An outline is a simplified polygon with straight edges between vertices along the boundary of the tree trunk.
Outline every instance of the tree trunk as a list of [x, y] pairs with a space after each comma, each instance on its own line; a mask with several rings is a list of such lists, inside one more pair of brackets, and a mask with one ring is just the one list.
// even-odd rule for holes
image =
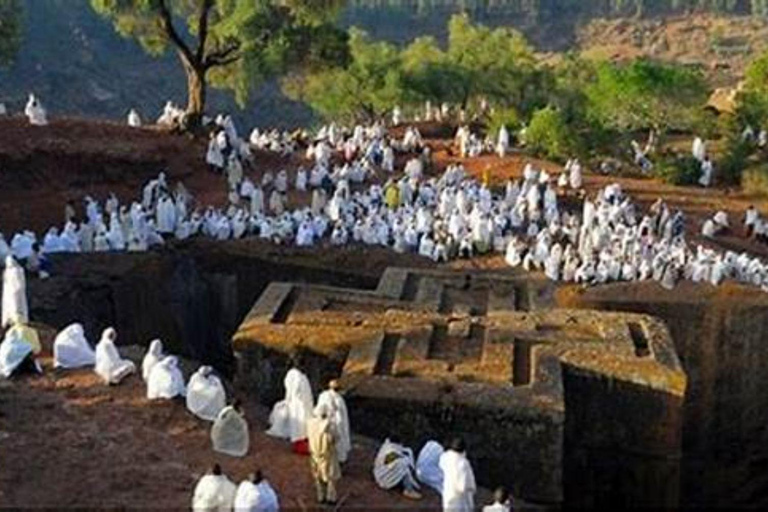
[[185, 63], [185, 70], [187, 75], [188, 87], [188, 101], [186, 111], [186, 125], [187, 129], [194, 129], [200, 125], [205, 110], [207, 86], [205, 75], [205, 71], [202, 66], [189, 64]]

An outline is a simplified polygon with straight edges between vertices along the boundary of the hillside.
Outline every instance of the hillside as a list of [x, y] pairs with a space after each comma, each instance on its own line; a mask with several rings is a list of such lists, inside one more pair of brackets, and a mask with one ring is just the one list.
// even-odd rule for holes
[[[732, 49], [749, 48], [746, 52], [721, 55], [718, 82], [731, 81], [731, 72], [738, 73], [753, 51], [763, 48], [766, 40], [765, 18], [699, 15], [680, 17], [666, 24], [665, 17], [697, 2], [656, 2], [657, 10], [644, 10], [645, 19], [632, 17], [630, 21], [590, 21], [596, 18], [635, 15], [641, 2], [576, 2], [569, 0], [524, 1], [520, 0], [470, 1], [447, 0], [397, 1], [355, 0], [339, 16], [341, 26], [360, 26], [374, 37], [402, 43], [419, 36], [431, 35], [445, 41], [447, 22], [451, 15], [465, 10], [474, 21], [492, 26], [512, 26], [522, 31], [540, 51], [549, 53], [583, 48], [589, 55], [605, 57], [647, 54], [684, 62], [699, 62], [708, 67], [713, 61], [711, 41], [722, 40]], [[168, 99], [184, 104], [186, 92], [183, 73], [173, 53], [159, 59], [147, 56], [135, 42], [118, 37], [110, 24], [101, 19], [90, 9], [89, 0], [22, 0], [24, 11], [22, 45], [14, 64], [8, 69], [0, 69], [0, 100], [16, 111], [21, 110], [29, 92], [36, 91], [52, 114], [121, 119], [135, 106], [146, 119], [155, 119]], [[282, 95], [276, 83], [270, 82], [254, 93], [252, 101], [242, 110], [225, 92], [211, 91], [209, 108], [211, 112], [231, 111], [241, 126], [270, 126], [295, 127], [310, 124], [313, 120], [312, 112], [304, 105], [290, 101]], [[749, 12], [744, 2], [735, 2], [735, 13]]]

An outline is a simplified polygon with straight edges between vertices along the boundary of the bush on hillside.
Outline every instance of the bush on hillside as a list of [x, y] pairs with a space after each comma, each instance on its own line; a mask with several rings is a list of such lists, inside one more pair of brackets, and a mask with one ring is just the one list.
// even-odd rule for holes
[[768, 165], [763, 165], [746, 169], [741, 175], [741, 185], [744, 192], [748, 194], [757, 196], [768, 197]]
[[685, 156], [674, 156], [668, 157], [662, 160], [655, 166], [654, 171], [655, 176], [667, 183], [680, 186], [683, 185], [692, 185], [697, 183], [700, 176], [701, 163], [691, 155]]
[[525, 134], [525, 141], [528, 148], [535, 153], [556, 160], [564, 160], [570, 157], [578, 148], [575, 134], [565, 122], [559, 110], [552, 107], [547, 107], [534, 112]]

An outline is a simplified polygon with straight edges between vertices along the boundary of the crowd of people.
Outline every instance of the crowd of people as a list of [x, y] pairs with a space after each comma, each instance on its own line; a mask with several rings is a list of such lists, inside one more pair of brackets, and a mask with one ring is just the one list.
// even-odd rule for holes
[[[284, 378], [285, 398], [276, 403], [270, 416], [268, 435], [290, 441], [294, 452], [309, 457], [309, 467], [315, 482], [318, 504], [334, 505], [339, 501], [337, 486], [352, 449], [350, 421], [345, 400], [337, 380], [332, 380], [315, 402], [308, 377], [294, 365]], [[235, 400], [228, 406], [225, 386], [210, 366], [199, 366], [186, 383], [177, 356], [164, 353], [162, 342], [158, 338], [150, 343], [141, 364], [141, 377], [146, 385], [147, 400], [184, 400], [187, 410], [202, 421], [211, 423], [210, 434], [212, 451], [217, 454], [240, 458], [249, 455], [251, 437], [247, 420], [239, 402]], [[380, 448], [372, 470], [374, 481], [384, 490], [399, 488], [407, 499], [421, 500], [420, 485], [427, 485], [442, 495], [444, 511], [470, 512], [474, 509], [475, 479], [462, 439], [455, 439], [446, 450], [434, 440], [425, 444], [416, 461], [412, 451], [393, 439], [386, 439]], [[0, 376], [7, 378], [21, 372], [44, 372], [37, 358], [43, 350], [38, 333], [29, 323], [24, 271], [9, 255], [3, 276], [2, 327], [7, 330], [0, 347]], [[53, 341], [53, 367], [62, 371], [92, 367], [95, 373], [105, 385], [115, 386], [138, 371], [135, 363], [121, 356], [117, 344], [117, 331], [111, 327], [104, 330], [100, 340], [94, 348], [87, 339], [82, 324], [75, 323], [61, 330]], [[280, 509], [277, 493], [259, 469], [236, 487], [216, 463], [209, 472], [198, 481], [193, 492], [192, 507], [196, 512], [229, 510], [263, 512], [276, 512]], [[510, 510], [507, 501], [489, 506], [488, 510]]]
[[[222, 241], [252, 236], [278, 243], [309, 247], [324, 243], [339, 246], [353, 243], [386, 247], [401, 253], [414, 253], [439, 262], [494, 253], [503, 254], [508, 265], [543, 271], [552, 280], [587, 284], [654, 279], [669, 289], [681, 278], [718, 284], [729, 278], [768, 289], [768, 266], [748, 253], [721, 252], [702, 246], [691, 248], [687, 242], [683, 212], [671, 210], [661, 198], [644, 213], [615, 183], [589, 197], [583, 191], [583, 164], [573, 158], [558, 177], [527, 164], [521, 180], [510, 179], [501, 192], [468, 175], [461, 164], [449, 165], [442, 174], [435, 174], [430, 149], [416, 127], [406, 126], [401, 137], [394, 137], [381, 122], [347, 129], [330, 123], [311, 137], [305, 132], [253, 131], [248, 141], [240, 137], [232, 117], [221, 115], [209, 122], [212, 128], [205, 160], [211, 169], [225, 177], [229, 201], [226, 207], [195, 205], [192, 196], [180, 182], [172, 191], [163, 172], [145, 185], [140, 196], [128, 206], [112, 195], [102, 204], [86, 196], [83, 218], [78, 218], [74, 203], [67, 203], [63, 228], [51, 227], [40, 242], [32, 231], [17, 232], [8, 245], [0, 233], [0, 258], [8, 254], [27, 262], [28, 269], [47, 276], [50, 266], [45, 255], [58, 252], [145, 251], [172, 239], [183, 240], [200, 235]], [[501, 156], [509, 151], [510, 133], [502, 126], [495, 141], [476, 137], [467, 125], [458, 127], [455, 142], [462, 157], [495, 150]], [[304, 163], [290, 175], [286, 169], [264, 170], [259, 179], [243, 170], [253, 167], [256, 150], [265, 148], [288, 156], [304, 151]], [[768, 225], [753, 207], [745, 214], [745, 228], [758, 240], [765, 240]], [[701, 227], [703, 238], [715, 238], [727, 228], [726, 212], [718, 212]], [[711, 181], [705, 142], [694, 139], [692, 154], [703, 163], [702, 183]], [[571, 190], [583, 200], [581, 210], [563, 208], [560, 198]], [[171, 123], [184, 112], [169, 102], [158, 122]], [[287, 192], [296, 190], [307, 200], [289, 203]], [[136, 111], [129, 112], [129, 125], [140, 125]], [[400, 173], [395, 165], [398, 155], [405, 162]], [[393, 121], [403, 122], [402, 114], [394, 113]], [[444, 105], [439, 115], [448, 115]]]
[[[43, 371], [35, 358], [42, 350], [36, 331], [29, 326], [24, 265], [45, 278], [51, 271], [46, 255], [57, 253], [145, 251], [170, 241], [202, 236], [222, 241], [254, 236], [277, 243], [301, 246], [360, 244], [385, 247], [400, 253], [413, 253], [440, 262], [497, 252], [509, 266], [542, 271], [550, 280], [595, 285], [609, 282], [655, 280], [669, 290], [681, 279], [718, 285], [729, 279], [768, 289], [768, 266], [757, 257], [698, 245], [694, 250], [687, 241], [684, 214], [659, 199], [644, 212], [615, 182], [591, 197], [584, 191], [583, 165], [572, 158], [558, 177], [526, 164], [521, 180], [509, 179], [501, 191], [468, 175], [461, 163], [436, 173], [431, 151], [416, 127], [408, 126], [398, 138], [379, 122], [347, 129], [333, 124], [323, 127], [312, 137], [305, 132], [253, 131], [247, 140], [240, 137], [231, 116], [220, 116], [210, 121], [211, 133], [205, 157], [209, 169], [223, 176], [229, 194], [226, 208], [197, 204], [181, 182], [172, 190], [164, 172], [148, 182], [132, 204], [123, 204], [112, 194], [103, 204], [86, 196], [82, 218], [73, 202], [66, 205], [62, 230], [52, 226], [41, 239], [29, 230], [14, 234], [9, 245], [0, 233], [0, 257], [4, 258], [2, 323], [7, 332], [0, 346], [0, 375], [7, 378], [20, 370]], [[285, 398], [273, 407], [268, 434], [290, 442], [294, 452], [308, 456], [319, 503], [334, 504], [339, 500], [337, 486], [352, 450], [350, 419], [339, 381], [331, 381], [315, 402], [308, 377], [295, 366], [285, 374]], [[246, 457], [251, 447], [247, 418], [237, 400], [230, 400], [214, 369], [201, 365], [186, 383], [176, 356], [164, 354], [161, 340], [152, 341], [140, 367], [148, 400], [183, 399], [189, 412], [210, 425], [212, 452], [231, 457]], [[375, 458], [372, 477], [385, 490], [398, 489], [407, 499], [420, 499], [425, 486], [442, 494], [444, 511], [474, 511], [475, 478], [462, 439], [451, 440], [445, 447], [432, 439], [417, 453], [392, 437], [384, 441]], [[54, 367], [65, 369], [91, 367], [105, 384], [116, 385], [137, 371], [136, 364], [120, 356], [115, 328], [106, 329], [93, 349], [80, 324], [72, 324], [57, 334], [53, 346]], [[237, 486], [216, 465], [198, 482], [193, 494], [194, 510], [279, 510], [277, 494], [259, 469]], [[510, 150], [510, 133], [502, 126], [495, 139], [480, 137], [462, 123], [454, 141], [464, 159], [492, 151], [503, 158]], [[248, 173], [259, 150], [288, 156], [303, 153], [304, 163], [291, 176], [285, 168]], [[768, 239], [768, 224], [753, 206], [743, 216], [746, 233], [764, 244]], [[702, 164], [701, 186], [710, 186], [714, 171], [703, 141], [696, 139], [691, 152]], [[718, 212], [702, 226], [702, 237], [713, 238], [731, 229], [727, 212]], [[24, 111], [32, 125], [46, 125], [48, 115], [33, 94]], [[168, 102], [158, 123], [177, 123], [184, 111]], [[501, 488], [487, 512], [502, 512], [511, 508], [507, 493]], [[139, 113], [131, 109], [127, 122], [132, 128], [143, 126]], [[303, 204], [292, 204], [287, 197], [292, 189], [309, 199]], [[447, 116], [447, 109], [425, 106], [426, 116]], [[566, 195], [581, 199], [579, 207], [566, 208], [561, 198]], [[404, 124], [402, 112], [394, 111], [393, 125]], [[643, 165], [646, 153], [635, 148]]]

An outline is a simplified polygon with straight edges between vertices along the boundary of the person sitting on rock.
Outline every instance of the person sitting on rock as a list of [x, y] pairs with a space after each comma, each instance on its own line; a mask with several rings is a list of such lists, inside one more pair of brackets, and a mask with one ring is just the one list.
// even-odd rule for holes
[[389, 438], [384, 441], [375, 458], [373, 471], [375, 480], [378, 486], [387, 491], [399, 487], [406, 498], [417, 500], [422, 497], [419, 491], [420, 487], [416, 478], [416, 467], [412, 450], [398, 443], [396, 439]]

